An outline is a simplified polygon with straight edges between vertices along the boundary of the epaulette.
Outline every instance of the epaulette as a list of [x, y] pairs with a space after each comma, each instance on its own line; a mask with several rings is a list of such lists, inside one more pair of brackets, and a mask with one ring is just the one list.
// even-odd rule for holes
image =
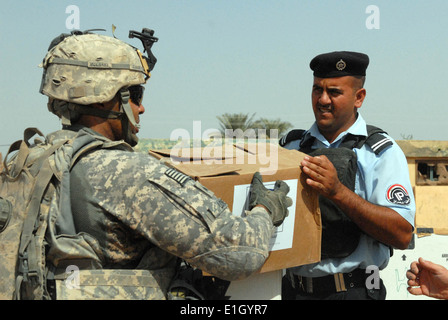
[[393, 141], [389, 138], [383, 135], [384, 134], [388, 134], [384, 131], [374, 126], [368, 125], [367, 126], [368, 136], [365, 142], [372, 150], [376, 155], [378, 155], [384, 150], [389, 147], [393, 145]]
[[299, 129], [295, 129], [288, 132], [288, 133], [279, 139], [279, 145], [283, 147], [288, 143], [295, 140], [301, 139], [305, 131], [306, 130]]

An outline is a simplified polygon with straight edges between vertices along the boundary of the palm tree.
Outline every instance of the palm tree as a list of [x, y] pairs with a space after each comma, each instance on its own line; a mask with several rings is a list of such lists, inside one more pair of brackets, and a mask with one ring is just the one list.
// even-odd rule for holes
[[223, 136], [226, 136], [226, 130], [233, 130], [233, 132], [239, 129], [244, 132], [249, 129], [253, 129], [253, 120], [255, 113], [250, 116], [247, 114], [240, 113], [236, 114], [223, 113], [225, 114], [216, 117], [220, 122], [220, 131]]
[[[271, 135], [276, 133], [272, 130], [277, 130], [277, 136], [272, 138], [276, 138], [280, 137], [288, 131], [292, 127], [291, 123], [283, 121], [280, 119], [271, 120], [266, 118], [260, 118], [259, 120], [253, 121], [255, 114], [251, 115], [241, 113], [237, 114], [232, 114], [226, 113], [216, 118], [220, 121], [220, 132], [226, 137], [226, 130], [233, 130], [231, 133], [237, 136], [237, 134], [235, 134], [235, 130], [240, 129], [241, 131], [239, 135], [249, 137], [255, 137], [258, 131], [258, 137], [261, 138], [260, 133], [257, 129], [265, 129], [265, 134], [269, 139]], [[252, 130], [254, 131], [247, 131]]]
[[[260, 119], [254, 122], [253, 126], [257, 129], [265, 129], [265, 133], [268, 138], [271, 138], [271, 134], [273, 134], [272, 138], [278, 138], [284, 135], [289, 129], [293, 127], [291, 123], [283, 121], [279, 118], [272, 120], [265, 118], [260, 118]], [[258, 131], [259, 133], [259, 139], [260, 137], [260, 131]], [[275, 133], [277, 133], [276, 135], [275, 137]], [[276, 130], [278, 131], [273, 131]]]

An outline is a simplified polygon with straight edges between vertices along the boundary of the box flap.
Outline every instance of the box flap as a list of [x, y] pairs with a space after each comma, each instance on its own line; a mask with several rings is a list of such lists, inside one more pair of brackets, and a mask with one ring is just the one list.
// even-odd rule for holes
[[203, 162], [196, 163], [190, 162], [182, 163], [172, 166], [185, 174], [189, 175], [197, 180], [201, 177], [208, 177], [217, 176], [225, 174], [235, 174], [242, 170], [242, 165], [222, 164], [204, 165]]
[[236, 174], [236, 172], [241, 171], [245, 164], [237, 164], [236, 157], [244, 157], [244, 151], [240, 149], [236, 148], [232, 145], [226, 145], [224, 146], [217, 146], [201, 148], [185, 148], [158, 150], [150, 150], [149, 153], [153, 156], [159, 159], [165, 158], [167, 164], [190, 176], [195, 178], [197, 180], [201, 177], [219, 176], [225, 174]]
[[227, 174], [245, 174], [259, 171], [266, 175], [273, 175], [279, 170], [283, 169], [300, 167], [300, 163], [303, 158], [303, 154], [296, 150], [288, 150], [277, 145], [269, 143], [256, 144], [245, 143], [247, 144], [239, 144], [207, 147], [201, 148], [183, 148], [159, 150], [150, 150], [149, 153], [153, 156], [159, 159], [165, 158], [167, 164], [192, 177], [197, 180], [201, 177], [209, 177]]
[[148, 150], [152, 154], [159, 155], [159, 157], [169, 157], [172, 161], [179, 162], [188, 162], [193, 161], [208, 160], [211, 162], [217, 162], [222, 161], [233, 162], [232, 159], [236, 157], [241, 156], [246, 152], [232, 145], [228, 144], [228, 145], [211, 146], [201, 147], [195, 147], [177, 148], [158, 150]]

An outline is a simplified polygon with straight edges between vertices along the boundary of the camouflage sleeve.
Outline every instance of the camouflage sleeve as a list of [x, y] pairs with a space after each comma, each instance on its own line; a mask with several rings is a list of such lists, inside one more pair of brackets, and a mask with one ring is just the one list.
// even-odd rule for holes
[[226, 280], [234, 280], [246, 277], [261, 268], [268, 255], [269, 243], [274, 228], [267, 212], [261, 208], [255, 208], [245, 217], [234, 216], [223, 201], [217, 198], [202, 185], [145, 155], [135, 155], [130, 159], [123, 154], [116, 152], [114, 159], [104, 158], [92, 170], [98, 174], [91, 175], [90, 179], [97, 179], [98, 192], [95, 196], [100, 200], [100, 205], [134, 230], [162, 249], [183, 259], [206, 272]]

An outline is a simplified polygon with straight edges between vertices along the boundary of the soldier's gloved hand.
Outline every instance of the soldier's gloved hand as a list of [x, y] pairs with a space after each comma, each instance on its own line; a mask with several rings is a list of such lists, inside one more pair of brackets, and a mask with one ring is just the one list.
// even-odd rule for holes
[[270, 215], [274, 225], [276, 227], [280, 226], [288, 215], [288, 207], [292, 205], [292, 199], [286, 195], [289, 191], [289, 186], [285, 182], [280, 180], [276, 181], [273, 191], [268, 189], [263, 184], [261, 173], [257, 172], [254, 175], [251, 186], [251, 191], [249, 199], [249, 208], [251, 209], [257, 205], [262, 205], [266, 207]]

